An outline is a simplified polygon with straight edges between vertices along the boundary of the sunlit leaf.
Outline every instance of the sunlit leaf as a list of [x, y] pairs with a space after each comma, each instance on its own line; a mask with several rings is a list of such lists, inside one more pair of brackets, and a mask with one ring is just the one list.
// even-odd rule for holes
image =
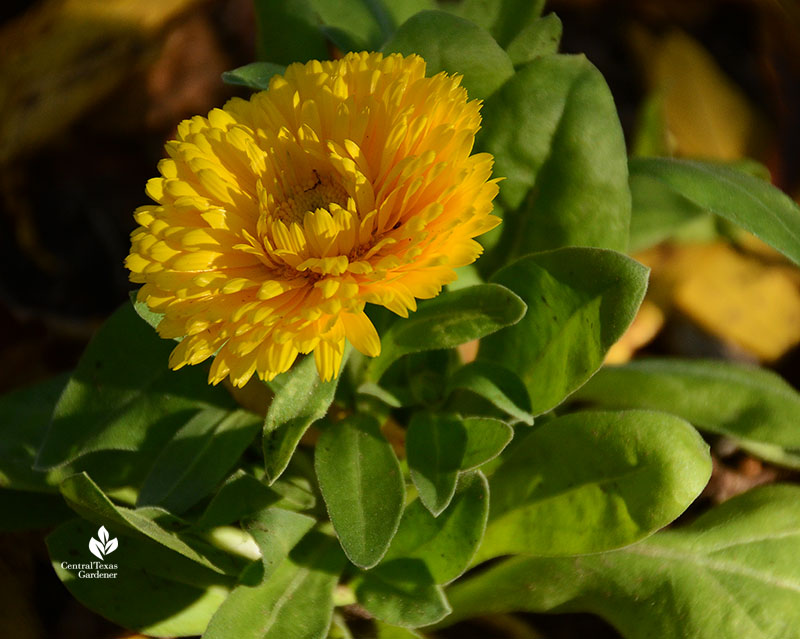
[[455, 613], [444, 622], [450, 624], [465, 618], [515, 611], [550, 612], [590, 611], [603, 617], [629, 639], [667, 639], [741, 637], [792, 637], [800, 623], [800, 564], [795, 560], [800, 550], [800, 490], [797, 486], [775, 485], [755, 489], [732, 499], [705, 514], [686, 527], [661, 532], [646, 540], [615, 552], [566, 558], [512, 558], [447, 591]]
[[493, 281], [513, 289], [528, 304], [528, 312], [518, 324], [482, 339], [478, 360], [485, 360], [507, 367], [518, 375], [526, 385], [530, 397], [532, 414], [537, 415], [552, 409], [586, 381], [601, 365], [607, 351], [619, 338], [634, 318], [647, 286], [647, 269], [633, 260], [616, 252], [587, 248], [567, 248], [527, 256], [494, 274]]
[[357, 565], [365, 568], [373, 566], [383, 557], [397, 529], [402, 512], [405, 493], [405, 487], [399, 463], [389, 443], [383, 436], [375, 419], [365, 415], [353, 415], [340, 422], [329, 425], [323, 432], [316, 446], [315, 465], [321, 491], [333, 524], [343, 548], [349, 559]]
[[625, 546], [651, 534], [679, 516], [699, 494], [710, 478], [711, 462], [707, 446], [693, 428], [681, 419], [661, 413], [638, 411], [621, 412], [579, 412], [554, 419], [530, 432], [499, 465], [490, 479], [491, 499], [489, 524], [478, 554], [478, 561], [508, 554], [527, 554], [541, 556], [586, 554]]

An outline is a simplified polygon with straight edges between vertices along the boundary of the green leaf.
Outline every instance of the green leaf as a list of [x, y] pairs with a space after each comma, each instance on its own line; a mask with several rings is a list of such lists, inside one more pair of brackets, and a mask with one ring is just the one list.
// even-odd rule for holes
[[157, 330], [158, 325], [165, 315], [151, 311], [145, 302], [138, 300], [137, 291], [130, 291], [129, 298], [137, 315], [149, 325], [153, 328]]
[[533, 425], [533, 417], [530, 412], [530, 399], [526, 388], [518, 376], [503, 366], [487, 361], [474, 361], [458, 369], [448, 381], [448, 393], [456, 389], [463, 389], [468, 390], [484, 398], [490, 402], [497, 408], [514, 418], [529, 425]]
[[495, 92], [503, 83], [514, 74], [513, 64], [506, 53], [488, 32], [468, 20], [440, 11], [423, 11], [409, 18], [381, 49], [386, 52], [397, 52], [404, 55], [417, 54], [425, 59], [427, 66], [426, 75], [431, 76], [442, 71], [452, 74], [463, 74], [462, 82], [471, 99], [483, 99]]
[[320, 21], [310, 0], [256, 0], [255, 6], [258, 31], [257, 46], [257, 55], [260, 60], [286, 65], [296, 62], [306, 62], [313, 59], [324, 60], [330, 58], [325, 38], [319, 28]]
[[514, 432], [513, 428], [500, 420], [483, 417], [464, 418], [462, 422], [466, 432], [466, 447], [461, 462], [461, 470], [471, 470], [479, 467], [498, 456], [513, 438]]
[[478, 356], [480, 360], [492, 361], [510, 369], [520, 377], [527, 387], [531, 400], [531, 414], [537, 415], [551, 410], [578, 388], [600, 367], [609, 348], [619, 339], [633, 319], [646, 291], [648, 270], [636, 261], [612, 251], [584, 248], [565, 248], [522, 258], [495, 274], [491, 280], [513, 289], [528, 305], [527, 315], [515, 326], [482, 340]]
[[562, 33], [562, 23], [555, 13], [551, 13], [527, 24], [510, 42], [506, 48], [507, 52], [515, 68], [533, 60], [538, 57], [557, 53]]
[[376, 622], [376, 627], [378, 634], [376, 639], [424, 639], [423, 636], [409, 629], [400, 627], [387, 625], [380, 622]]
[[489, 523], [477, 560], [517, 553], [543, 556], [574, 555], [603, 551], [630, 544], [649, 535], [677, 518], [701, 492], [710, 477], [711, 463], [707, 445], [690, 425], [675, 416], [645, 411], [575, 413], [552, 420], [528, 434], [495, 471], [490, 483], [492, 497]]
[[268, 579], [279, 567], [283, 561], [297, 544], [311, 529], [318, 522], [312, 517], [291, 511], [278, 508], [268, 508], [252, 519], [246, 521], [244, 527], [253, 537], [262, 552], [260, 581]]
[[447, 349], [472, 340], [481, 338], [519, 321], [525, 313], [525, 305], [518, 296], [507, 288], [494, 284], [484, 284], [454, 291], [449, 291], [432, 300], [420, 304], [419, 308], [410, 318], [396, 321], [382, 336], [381, 355], [371, 360], [367, 368], [366, 377], [368, 381], [377, 381], [393, 362], [405, 354], [429, 350]]
[[800, 265], [800, 207], [781, 191], [762, 180], [737, 170], [713, 163], [661, 158], [632, 158], [630, 162], [631, 176], [646, 176], [661, 181], [680, 195], [700, 207], [711, 211], [751, 232]]
[[424, 563], [417, 559], [399, 559], [385, 566], [381, 566], [360, 576], [353, 584], [358, 602], [377, 619], [392, 625], [414, 628], [428, 625], [438, 622], [450, 612], [450, 608], [441, 586], [436, 585]]
[[[212, 615], [228, 594], [229, 581], [166, 549], [151, 541], [128, 537], [120, 539], [118, 549], [106, 558], [104, 563], [117, 565], [116, 571], [103, 569], [103, 573], [116, 572], [116, 578], [79, 578], [79, 569], [68, 568], [67, 564], [87, 564], [97, 560], [88, 550], [88, 540], [98, 535], [96, 525], [81, 520], [73, 520], [60, 526], [47, 537], [47, 545], [55, 572], [73, 596], [89, 608], [121, 626], [152, 636], [190, 636], [202, 633]], [[85, 572], [97, 572], [94, 568]]]
[[397, 529], [402, 512], [405, 496], [405, 487], [399, 463], [389, 443], [383, 436], [376, 419], [365, 415], [353, 415], [342, 421], [331, 425], [322, 433], [316, 447], [315, 467], [321, 491], [330, 517], [344, 551], [353, 563], [364, 568], [374, 566], [384, 555]]
[[615, 552], [571, 558], [513, 558], [455, 586], [448, 593], [455, 613], [445, 621], [448, 625], [469, 617], [496, 614], [508, 611], [557, 612], [583, 611], [597, 613], [617, 628], [627, 639], [664, 639], [750, 637], [768, 639], [796, 637], [800, 621], [800, 487], [773, 485], [752, 490], [732, 499], [705, 514], [686, 527], [664, 531], [644, 541]]
[[795, 449], [800, 448], [800, 394], [775, 373], [752, 366], [720, 361], [665, 359], [649, 359], [629, 363], [623, 366], [605, 367], [575, 396], [576, 400], [621, 408], [644, 408], [658, 410], [678, 415], [701, 429], [738, 438]]
[[539, 18], [544, 6], [544, 0], [464, 0], [459, 3], [446, 2], [441, 4], [450, 11], [479, 25], [491, 33], [502, 46], [507, 46], [519, 32], [532, 22]]
[[[263, 439], [263, 449], [267, 479], [272, 483], [284, 472], [301, 438], [310, 425], [325, 416], [333, 400], [340, 375], [326, 383], [320, 380], [313, 357], [307, 356], [289, 371], [279, 376], [271, 383], [275, 396], [268, 410], [264, 424]], [[342, 366], [347, 361], [344, 356]]]
[[199, 528], [209, 528], [233, 523], [280, 500], [280, 495], [266, 486], [255, 477], [240, 469], [228, 478], [211, 500], [197, 523]]
[[159, 505], [175, 513], [182, 513], [213, 490], [239, 458], [253, 439], [261, 424], [258, 416], [243, 410], [229, 412], [211, 407], [199, 413], [177, 432], [173, 439], [168, 442], [156, 459], [139, 493], [137, 505]]
[[56, 405], [51, 424], [36, 460], [37, 468], [49, 468], [66, 464], [92, 451], [109, 450], [136, 451], [144, 465], [156, 454], [177, 430], [197, 412], [210, 406], [233, 408], [233, 402], [223, 387], [209, 387], [203, 367], [190, 366], [178, 371], [169, 371], [167, 358], [175, 342], [160, 339], [136, 314], [130, 304], [125, 304], [100, 329], [88, 346]]
[[352, 51], [377, 50], [394, 29], [394, 25], [392, 17], [384, 3], [379, 0], [311, 0], [311, 4], [324, 24], [326, 33], [333, 29], [347, 34], [352, 43], [349, 47], [342, 49], [343, 52]]
[[500, 203], [506, 211], [501, 242], [489, 257], [501, 263], [532, 252], [568, 246], [592, 246], [623, 251], [627, 249], [631, 204], [626, 147], [612, 96], [600, 72], [582, 56], [541, 56], [524, 67], [483, 105], [483, 126], [476, 140], [477, 147], [495, 156], [495, 174], [507, 177], [500, 185]]
[[401, 25], [413, 15], [422, 11], [431, 10], [436, 9], [436, 4], [435, 0], [393, 0], [389, 2], [384, 1], [385, 6], [392, 18], [394, 25]]
[[60, 495], [0, 488], [0, 532], [45, 528], [49, 528], [73, 517], [74, 513], [67, 507]]
[[629, 178], [632, 197], [632, 208], [629, 249], [633, 252], [643, 250], [672, 237], [681, 229], [711, 216], [706, 210], [684, 197], [660, 181], [645, 175], [633, 175]]
[[327, 635], [327, 639], [353, 639], [353, 636], [341, 614], [334, 612], [331, 625]]
[[466, 430], [459, 416], [424, 412], [418, 412], [412, 418], [407, 431], [406, 440], [406, 454], [411, 477], [419, 493], [420, 500], [434, 516], [438, 516], [448, 505], [454, 494], [458, 475], [467, 445]]
[[479, 472], [464, 474], [459, 481], [458, 488], [450, 505], [437, 517], [432, 516], [419, 499], [413, 501], [406, 507], [397, 533], [381, 564], [387, 567], [392, 561], [418, 559], [424, 563], [435, 583], [444, 584], [454, 580], [466, 570], [479, 545], [485, 529], [489, 506], [489, 488], [485, 477]]
[[270, 79], [275, 75], [284, 73], [287, 68], [283, 65], [266, 62], [255, 62], [237, 68], [230, 71], [223, 72], [222, 79], [227, 84], [238, 86], [242, 86], [256, 90], [265, 90], [269, 88]]
[[48, 479], [47, 474], [33, 469], [36, 453], [46, 433], [54, 407], [67, 381], [67, 375], [60, 375], [44, 382], [0, 397], [0, 488], [31, 491], [57, 492], [57, 488]]
[[333, 539], [320, 533], [313, 532], [308, 534], [270, 578], [255, 586], [241, 584], [234, 589], [213, 617], [202, 639], [228, 639], [233, 636], [239, 639], [324, 639], [331, 623], [333, 607], [333, 592], [345, 560]]
[[179, 532], [189, 527], [185, 523], [163, 510], [155, 508], [143, 508], [134, 510], [114, 505], [108, 498], [86, 474], [82, 473], [67, 478], [60, 486], [63, 497], [75, 512], [98, 525], [106, 526], [110, 532], [128, 535], [134, 538], [144, 538], [152, 540], [176, 553], [181, 555], [214, 572], [236, 574], [242, 566], [237, 566], [232, 557], [196, 540], [190, 545]]

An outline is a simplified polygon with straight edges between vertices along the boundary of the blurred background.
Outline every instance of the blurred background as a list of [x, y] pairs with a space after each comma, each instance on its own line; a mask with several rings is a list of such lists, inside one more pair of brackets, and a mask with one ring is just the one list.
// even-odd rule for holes
[[[70, 370], [98, 325], [127, 298], [130, 287], [123, 264], [136, 206], [147, 203], [144, 187], [180, 119], [210, 110], [238, 92], [220, 81], [220, 73], [254, 60], [256, 35], [252, 0], [4, 0], [0, 14], [0, 393]], [[603, 72], [614, 94], [631, 153], [699, 157], [733, 162], [751, 157], [767, 167], [770, 180], [796, 199], [800, 198], [800, 5], [793, 0], [550, 0], [545, 7], [563, 21], [562, 53], [583, 52]], [[634, 255], [654, 269], [650, 293], [634, 326], [609, 357], [621, 363], [643, 348], [647, 353], [723, 357], [763, 363], [800, 386], [800, 271], [750, 236], [696, 227], [668, 242], [633, 248]], [[40, 533], [0, 535], [0, 636], [18, 639], [50, 637], [86, 639], [127, 635], [74, 602], [51, 571]], [[715, 503], [758, 483], [796, 477], [752, 458], [716, 447], [715, 474], [704, 498]], [[571, 615], [536, 620], [546, 637], [615, 637], [614, 632], [589, 616]], [[482, 638], [524, 637], [511, 620], [475, 631]]]

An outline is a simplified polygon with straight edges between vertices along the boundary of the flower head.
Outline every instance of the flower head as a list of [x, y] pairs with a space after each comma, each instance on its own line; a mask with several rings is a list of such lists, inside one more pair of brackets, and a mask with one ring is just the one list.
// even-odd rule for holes
[[482, 250], [474, 238], [500, 223], [491, 213], [498, 180], [490, 180], [493, 158], [485, 153], [470, 155], [480, 122], [479, 101], [469, 101], [458, 76], [438, 75], [427, 79], [422, 57], [353, 52], [339, 60], [292, 65], [271, 79], [269, 89], [246, 100], [235, 98], [207, 115], [183, 121], [158, 168], [162, 176], [148, 181], [146, 192], [157, 204], [141, 207], [134, 213], [138, 224], [126, 264], [132, 281], [144, 284], [137, 295], [154, 311], [164, 314], [157, 331], [164, 338], [183, 337], [170, 356], [171, 368], [200, 363], [216, 353], [208, 380], [214, 384], [229, 376], [234, 385], [243, 386], [254, 373], [267, 380], [289, 369], [299, 353], [313, 353], [322, 380], [337, 376], [346, 340], [370, 357], [380, 353], [380, 338], [364, 311], [366, 303], [379, 304], [404, 317], [416, 308], [416, 299], [431, 298], [456, 277], [453, 269], [473, 262]]

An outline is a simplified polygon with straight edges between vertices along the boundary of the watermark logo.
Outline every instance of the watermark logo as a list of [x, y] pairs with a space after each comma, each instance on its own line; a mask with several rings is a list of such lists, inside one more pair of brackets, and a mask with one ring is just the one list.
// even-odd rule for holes
[[117, 538], [109, 539], [109, 534], [105, 527], [101, 526], [97, 533], [99, 540], [92, 537], [89, 542], [89, 549], [92, 554], [102, 561], [104, 560], [106, 556], [118, 548], [118, 542]]
[[118, 549], [118, 538], [111, 539], [109, 533], [105, 527], [101, 526], [97, 532], [97, 539], [91, 536], [88, 546], [90, 552], [101, 561], [93, 561], [86, 563], [71, 563], [64, 561], [60, 565], [63, 570], [76, 571], [78, 579], [115, 579], [118, 574], [118, 565], [113, 563], [106, 563], [106, 556]]

